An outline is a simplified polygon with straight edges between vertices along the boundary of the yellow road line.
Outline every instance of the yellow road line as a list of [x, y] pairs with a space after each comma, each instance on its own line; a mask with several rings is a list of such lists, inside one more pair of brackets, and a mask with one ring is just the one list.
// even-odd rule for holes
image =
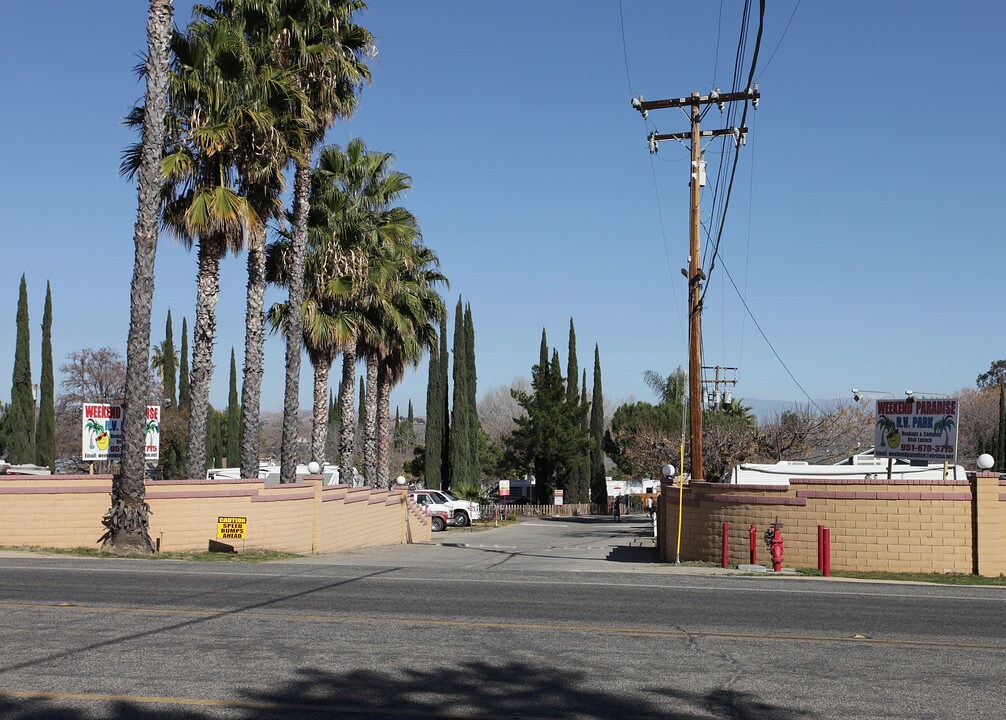
[[966, 643], [946, 641], [838, 636], [823, 636], [777, 633], [756, 633], [693, 631], [677, 628], [641, 628], [601, 626], [495, 622], [354, 616], [343, 617], [319, 614], [238, 610], [230, 611], [97, 606], [69, 604], [0, 603], [0, 608], [42, 609], [110, 613], [129, 613], [153, 615], [175, 615], [214, 618], [233, 617], [314, 621], [333, 623], [361, 623], [445, 627], [496, 629], [535, 630], [594, 633], [599, 632], [633, 636], [678, 637], [764, 641], [784, 641], [818, 643], [850, 643], [891, 646], [1006, 651], [1006, 644], [984, 643]]

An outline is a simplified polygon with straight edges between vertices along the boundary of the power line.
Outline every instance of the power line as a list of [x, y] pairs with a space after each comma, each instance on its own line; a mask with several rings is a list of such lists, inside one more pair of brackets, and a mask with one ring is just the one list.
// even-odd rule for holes
[[721, 263], [724, 272], [741, 301], [745, 309], [764, 340], [782, 367], [811, 404], [823, 415], [824, 412], [811, 397], [790, 370], [770, 341], [748, 305], [745, 299], [741, 294], [728, 269], [721, 257]]
[[627, 82], [630, 98], [634, 95], [632, 88], [629, 70], [629, 65], [627, 55], [627, 45], [625, 37], [624, 17], [623, 16], [622, 0], [619, 0], [619, 13], [621, 32], [621, 36], [623, 48], [623, 55]]
[[776, 53], [779, 49], [793, 20], [802, 0], [797, 0], [796, 4], [787, 23], [780, 39], [768, 60], [756, 79], [759, 79], [767, 70], [775, 56]]
[[[703, 291], [700, 304], [709, 288], [708, 281], [711, 277], [716, 261], [721, 241], [737, 166], [739, 159], [739, 152], [735, 152], [733, 165], [731, 171], [719, 227], [707, 275], [707, 284]], [[747, 89], [751, 88], [759, 54], [764, 24], [765, 0], [759, 0], [759, 25], [748, 78]], [[744, 128], [749, 103], [745, 100], [741, 117], [740, 127]]]
[[[673, 286], [674, 279], [668, 246], [660, 201], [659, 188], [656, 176], [655, 165], [651, 153], [650, 158], [651, 171], [662, 241], [668, 273], [669, 283]], [[619, 14], [623, 54], [627, 83], [630, 99], [633, 95], [627, 53], [627, 45], [625, 35], [624, 17], [622, 5], [622, 0], [619, 0]], [[669, 293], [672, 297], [682, 342], [686, 343], [683, 323], [676, 293], [672, 291]], [[643, 118], [644, 129], [648, 128], [645, 116]]]

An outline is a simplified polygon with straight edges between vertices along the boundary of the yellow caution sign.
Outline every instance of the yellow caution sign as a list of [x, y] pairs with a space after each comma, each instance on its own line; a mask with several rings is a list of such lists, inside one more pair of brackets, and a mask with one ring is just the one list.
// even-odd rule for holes
[[247, 517], [218, 517], [217, 536], [218, 539], [245, 539], [247, 535]]

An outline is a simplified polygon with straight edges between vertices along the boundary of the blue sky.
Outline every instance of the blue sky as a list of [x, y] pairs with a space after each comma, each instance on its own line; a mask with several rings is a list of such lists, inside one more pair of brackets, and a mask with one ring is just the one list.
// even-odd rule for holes
[[[580, 366], [590, 368], [594, 343], [600, 346], [605, 396], [610, 400], [651, 399], [641, 375], [650, 368], [666, 374], [686, 361], [683, 267], [687, 256], [687, 167], [684, 146], [666, 142], [651, 161], [641, 119], [629, 106], [630, 91], [654, 99], [729, 87], [742, 3], [623, 0], [624, 54], [618, 1], [413, 2], [375, 0], [360, 19], [379, 39], [373, 79], [353, 120], [332, 128], [330, 143], [362, 136], [371, 148], [393, 151], [415, 186], [403, 203], [416, 213], [452, 284], [446, 300], [452, 311], [459, 293], [473, 308], [480, 393], [530, 372], [544, 327], [565, 362], [569, 318], [576, 323]], [[1006, 261], [1001, 141], [1004, 4], [984, 2], [802, 2], [769, 0], [758, 80], [763, 97], [739, 165], [721, 255], [771, 344], [812, 398], [846, 397], [851, 387], [948, 392], [970, 384], [995, 359], [1006, 356], [995, 277]], [[0, 196], [0, 398], [9, 399], [19, 277], [28, 274], [34, 375], [38, 376], [41, 313], [47, 279], [53, 285], [55, 363], [79, 348], [109, 346], [125, 351], [136, 188], [117, 175], [120, 152], [134, 138], [119, 122], [144, 90], [132, 72], [145, 45], [145, 2], [121, 0], [93, 4], [64, 1], [4, 4], [0, 12], [0, 64], [7, 69], [0, 138], [5, 165]], [[704, 365], [739, 366], [737, 396], [802, 401], [803, 395], [744, 312], [737, 294], [717, 268], [706, 295]], [[161, 340], [166, 311], [171, 308], [178, 340], [182, 315], [193, 319], [196, 257], [165, 237], [158, 250], [153, 340]], [[243, 350], [244, 257], [224, 260], [212, 403], [225, 405], [230, 347]], [[275, 335], [268, 340], [263, 410], [282, 408], [283, 343]], [[425, 364], [393, 392], [392, 404], [425, 406]], [[651, 112], [649, 121], [663, 133], [688, 129], [679, 110]], [[300, 405], [310, 405], [309, 366], [305, 359]], [[192, 3], [176, 1], [176, 24], [188, 22]], [[705, 128], [721, 120], [713, 109]]]

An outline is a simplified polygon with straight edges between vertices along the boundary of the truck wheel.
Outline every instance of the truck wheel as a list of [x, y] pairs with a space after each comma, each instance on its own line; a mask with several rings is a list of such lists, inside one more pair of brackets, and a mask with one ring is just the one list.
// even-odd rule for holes
[[469, 525], [469, 518], [467, 514], [463, 511], [455, 511], [454, 517], [455, 525], [458, 527], [464, 527]]
[[433, 532], [439, 532], [445, 530], [445, 522], [441, 517], [435, 516], [431, 518], [431, 528]]

